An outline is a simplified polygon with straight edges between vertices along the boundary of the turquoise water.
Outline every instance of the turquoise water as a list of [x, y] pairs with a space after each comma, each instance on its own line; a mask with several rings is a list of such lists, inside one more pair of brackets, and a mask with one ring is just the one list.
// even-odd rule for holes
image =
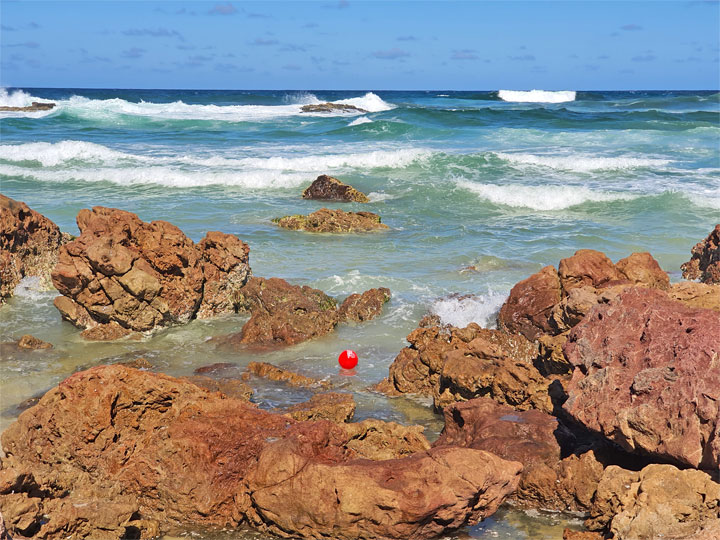
[[[514, 283], [581, 248], [599, 249], [616, 261], [634, 251], [650, 251], [675, 280], [692, 247], [720, 221], [720, 95], [716, 92], [584, 92], [539, 96], [558, 103], [503, 101], [496, 92], [305, 92], [25, 89], [0, 92], [0, 103], [21, 105], [39, 99], [58, 102], [56, 110], [39, 113], [1, 113], [0, 180], [2, 193], [26, 203], [55, 221], [66, 232], [77, 233], [74, 219], [79, 209], [99, 205], [124, 208], [147, 220], [163, 219], [176, 224], [196, 242], [209, 230], [229, 231], [250, 244], [253, 273], [320, 288], [338, 298], [373, 287], [388, 286], [394, 293], [381, 318], [366, 324], [341, 326], [333, 335], [279, 351], [261, 353], [215, 351], [205, 339], [241, 328], [244, 317], [230, 317], [163, 331], [142, 342], [83, 343], [72, 326], [61, 321], [51, 302], [56, 293], [37, 290], [31, 281], [0, 312], [1, 342], [28, 332], [56, 344], [51, 353], [4, 353], [0, 429], [12, 421], [15, 404], [51, 386], [76, 369], [118, 359], [146, 356], [159, 371], [182, 375], [210, 362], [266, 360], [330, 381], [356, 395], [359, 419], [370, 416], [425, 425], [431, 439], [443, 425], [424, 402], [407, 399], [387, 400], [364, 390], [381, 378], [421, 317], [430, 310], [456, 326], [475, 321], [487, 326]], [[376, 211], [392, 229], [386, 233], [357, 235], [314, 235], [277, 229], [271, 218], [339, 206], [300, 199], [300, 193], [319, 173], [335, 175], [369, 195], [372, 203], [343, 205], [343, 209]], [[548, 526], [546, 517], [507, 512], [466, 534], [557, 538], [561, 527]], [[264, 407], [290, 404], [308, 396], [257, 382], [256, 400]], [[341, 100], [370, 111], [362, 114], [301, 114], [301, 104]], [[361, 362], [354, 377], [341, 376], [335, 358], [345, 347], [357, 350]], [[452, 293], [474, 296], [458, 300]]]

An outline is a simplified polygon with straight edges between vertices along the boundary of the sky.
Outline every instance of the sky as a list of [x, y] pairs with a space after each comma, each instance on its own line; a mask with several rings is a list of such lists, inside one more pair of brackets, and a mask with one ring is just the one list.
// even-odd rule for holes
[[493, 2], [411, 1], [400, 2], [347, 0], [239, 2], [111, 1], [0, 1], [0, 86], [9, 87], [225, 89], [438, 89], [451, 90], [542, 89], [550, 90], [719, 89], [720, 4], [716, 1], [511, 1]]

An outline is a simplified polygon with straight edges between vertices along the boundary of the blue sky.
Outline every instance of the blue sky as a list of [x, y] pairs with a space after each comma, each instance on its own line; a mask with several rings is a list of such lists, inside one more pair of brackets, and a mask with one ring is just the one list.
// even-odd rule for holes
[[409, 2], [354, 1], [285, 2], [17, 1], [1, 0], [0, 19], [2, 23], [0, 81], [1, 86], [52, 87], [243, 89], [535, 89], [718, 89], [719, 79], [720, 4], [714, 0], [642, 2], [601, 1]]

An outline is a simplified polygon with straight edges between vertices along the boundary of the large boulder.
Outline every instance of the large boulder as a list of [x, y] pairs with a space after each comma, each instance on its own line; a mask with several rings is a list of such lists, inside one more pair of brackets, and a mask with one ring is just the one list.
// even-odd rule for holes
[[347, 202], [356, 202], [365, 203], [369, 202], [368, 197], [363, 193], [333, 177], [326, 175], [319, 175], [316, 179], [309, 187], [304, 190], [301, 198], [316, 200], [327, 200]]
[[702, 282], [708, 284], [720, 284], [720, 224], [718, 224], [704, 241], [700, 242], [691, 249], [692, 258], [681, 266], [684, 279], [698, 279]]
[[25, 276], [38, 276], [45, 287], [51, 286], [50, 274], [57, 261], [59, 248], [68, 239], [51, 220], [31, 209], [25, 204], [0, 194], [0, 304], [12, 295], [15, 288]]
[[346, 212], [342, 210], [332, 210], [323, 208], [308, 215], [293, 215], [272, 219], [273, 222], [286, 229], [320, 233], [342, 233], [375, 231], [390, 229], [387, 225], [383, 224], [379, 215], [369, 212]]
[[[489, 516], [516, 487], [522, 466], [483, 451], [451, 446], [426, 450], [427, 441], [381, 436], [384, 430], [372, 425], [338, 424], [326, 421], [298, 422], [284, 415], [261, 410], [246, 402], [205, 390], [190, 382], [112, 364], [77, 373], [46, 394], [1, 435], [5, 456], [0, 471], [0, 509], [11, 532], [53, 540], [66, 537], [113, 538], [126, 537], [147, 538], [189, 527], [232, 527], [246, 521], [262, 530], [286, 536], [349, 539], [374, 537], [418, 539], [435, 536]], [[377, 436], [381, 445], [367, 443]]]
[[[239, 291], [250, 275], [249, 247], [235, 236], [218, 232], [210, 232], [196, 245], [176, 227], [165, 221], [144, 222], [131, 212], [101, 207], [80, 211], [76, 219], [81, 235], [61, 249], [57, 265], [52, 274], [53, 283], [62, 295], [54, 302], [64, 318], [81, 328], [89, 329], [102, 325], [112, 325], [113, 330], [108, 334], [113, 338], [135, 331], [149, 331], [158, 327], [187, 322], [194, 318], [204, 318], [236, 311]], [[94, 332], [102, 337], [103, 332]]]
[[629, 288], [609, 303], [597, 306], [571, 331], [564, 349], [566, 357], [576, 369], [566, 388], [569, 397], [563, 409], [580, 423], [612, 440], [627, 450], [642, 453], [685, 466], [718, 469], [720, 462], [720, 312], [708, 309], [693, 308], [670, 298], [665, 292], [644, 288]]

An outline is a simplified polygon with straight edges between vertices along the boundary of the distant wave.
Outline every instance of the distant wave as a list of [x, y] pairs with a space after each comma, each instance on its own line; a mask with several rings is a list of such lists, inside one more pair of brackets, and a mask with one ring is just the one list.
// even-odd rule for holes
[[349, 127], [356, 126], [368, 123], [372, 123], [372, 120], [371, 120], [365, 116], [363, 116], [351, 121], [348, 125]]
[[648, 167], [657, 168], [667, 166], [672, 161], [663, 159], [639, 158], [623, 156], [617, 157], [595, 157], [584, 155], [560, 156], [553, 156], [516, 153], [494, 153], [496, 157], [513, 164], [540, 166], [556, 169], [578, 172], [590, 172], [600, 170], [614, 170], [640, 168]]
[[[0, 88], [0, 106], [15, 107], [25, 107], [30, 106], [33, 101], [48, 102], [46, 99], [33, 96], [21, 90], [16, 90], [9, 93], [6, 88]], [[53, 109], [46, 111], [27, 112], [15, 111], [8, 111], [0, 112], [0, 118], [27, 117], [37, 118], [46, 116], [53, 113]]]
[[526, 91], [498, 90], [498, 96], [501, 100], [509, 102], [526, 102], [549, 103], [558, 103], [574, 101], [576, 98], [576, 91], [550, 91], [536, 90]]

